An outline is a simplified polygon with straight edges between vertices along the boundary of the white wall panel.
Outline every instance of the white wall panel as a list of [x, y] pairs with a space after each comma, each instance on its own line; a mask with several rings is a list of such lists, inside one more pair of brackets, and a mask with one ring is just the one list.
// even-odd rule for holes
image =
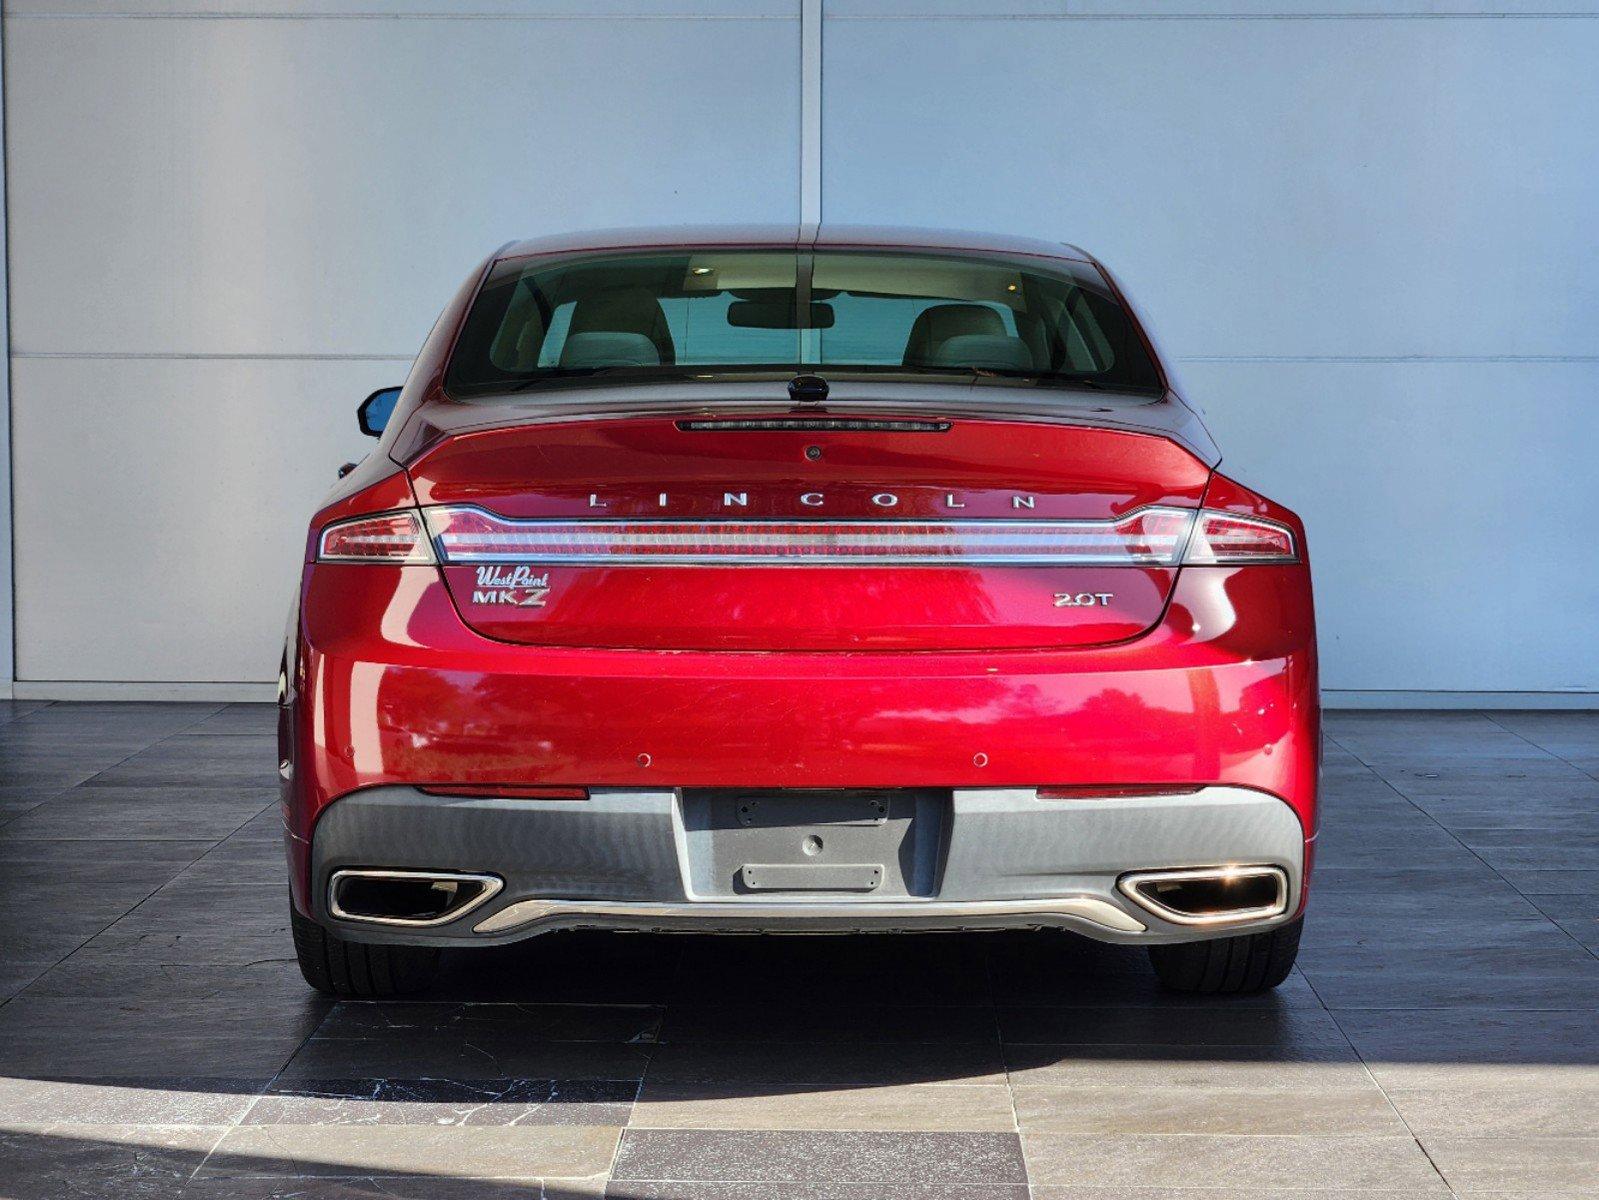
[[569, 19], [630, 17], [650, 19], [696, 16], [751, 18], [765, 16], [791, 18], [798, 16], [799, 0], [291, 0], [99, 0], [14, 0], [6, 6], [9, 16], [62, 15], [85, 16], [162, 16], [230, 18], [335, 16], [385, 20], [395, 17], [418, 16], [464, 19], [508, 17]]
[[1182, 355], [1554, 355], [1591, 352], [1599, 299], [1599, 172], [1594, 166], [1599, 107], [1599, 20], [1463, 20], [833, 21], [826, 26], [824, 213], [827, 220], [894, 220], [1008, 230], [1078, 241], [1126, 274], [1158, 311], [1165, 340]]
[[833, 19], [825, 25], [824, 219], [970, 226], [1062, 238], [1088, 246], [1123, 274], [1147, 309], [1239, 476], [1302, 512], [1309, 522], [1323, 620], [1325, 685], [1355, 691], [1599, 692], [1599, 559], [1561, 516], [1582, 506], [1599, 437], [1599, 168], [1599, 20], [1392, 19]]
[[[371, 388], [399, 381], [436, 314], [482, 255], [510, 238], [611, 224], [798, 220], [799, 32], [795, 4], [739, 6], [754, 19], [671, 15], [730, 11], [729, 4], [661, 4], [643, 19], [554, 18], [551, 4], [428, 5], [449, 18], [90, 16], [7, 15], [6, 82], [13, 313], [18, 678], [25, 681], [271, 681], [307, 518], [342, 462], [371, 448], [354, 430], [353, 407]], [[517, 10], [513, 19], [483, 17], [497, 7]]]
[[1591, 506], [1599, 432], [1599, 363], [1311, 363], [1234, 362], [1193, 364], [1185, 371], [1190, 390], [1207, 399], [1207, 420], [1225, 453], [1222, 469], [1296, 508], [1307, 523], [1321, 625], [1324, 687], [1351, 691], [1593, 691], [1599, 688], [1599, 557], [1579, 515]]
[[[1599, 0], [891, 0], [826, 0], [822, 176], [824, 219], [966, 226], [1079, 240], [1119, 268], [1152, 315], [1239, 476], [1301, 510], [1311, 525], [1328, 687], [1363, 692], [1599, 692], [1599, 561], [1560, 516], [1580, 508], [1599, 431], [1599, 71]], [[794, 220], [799, 216], [801, 78], [799, 0], [23, 0], [6, 6], [5, 69], [14, 386], [18, 678], [37, 681], [267, 681], [308, 515], [341, 460], [364, 452], [350, 409], [368, 389], [397, 380], [436, 312], [477, 257], [504, 239], [551, 230], [653, 221]]]
[[24, 353], [412, 353], [468, 268], [510, 237], [619, 223], [797, 217], [797, 22], [704, 20], [651, 21], [13, 19], [9, 24], [8, 136], [12, 175], [13, 350]]
[[19, 537], [17, 563], [18, 678], [25, 680], [267, 681], [275, 677], [283, 630], [303, 556], [306, 523], [341, 462], [362, 456], [373, 444], [355, 428], [352, 405], [367, 393], [402, 377], [405, 365], [343, 361], [21, 359], [14, 365], [15, 505]]
[[1597, 0], [1538, 0], [1520, 5], [1501, 0], [990, 0], [828, 0], [828, 15], [843, 17], [867, 16], [914, 20], [919, 18], [979, 17], [1007, 19], [1128, 17], [1161, 19], [1172, 18], [1232, 19], [1281, 17], [1327, 19], [1370, 17], [1450, 17], [1462, 15], [1486, 15], [1498, 18], [1542, 17], [1552, 14], [1588, 14], [1599, 12]]

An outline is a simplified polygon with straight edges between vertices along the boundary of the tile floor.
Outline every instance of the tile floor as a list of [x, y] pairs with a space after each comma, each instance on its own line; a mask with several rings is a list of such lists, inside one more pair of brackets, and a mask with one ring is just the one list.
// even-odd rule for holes
[[272, 712], [266, 706], [15, 704], [0, 708], [0, 1197], [413, 1197], [419, 1200], [609, 1197], [643, 1200], [1175, 1200], [1451, 1196], [1539, 1200], [1599, 1197], [1599, 713], [1335, 714], [1329, 718], [1324, 833], [1301, 967], [1275, 995], [1241, 1000], [1185, 1000], [1158, 992], [1140, 954], [1050, 934], [768, 940], [566, 935], [450, 961], [441, 987], [422, 1002], [331, 1004], [306, 990], [291, 960], [273, 778]]

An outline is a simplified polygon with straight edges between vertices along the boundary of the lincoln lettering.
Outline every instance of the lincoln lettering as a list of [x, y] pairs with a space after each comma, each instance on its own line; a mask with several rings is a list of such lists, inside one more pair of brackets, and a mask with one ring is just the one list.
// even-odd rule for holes
[[[712, 501], [723, 510], [746, 509], [750, 508], [750, 492], [745, 490], [723, 492]], [[901, 506], [903, 500], [899, 494], [889, 491], [871, 493], [865, 500], [865, 504], [878, 509], [893, 509]], [[806, 508], [825, 508], [830, 502], [826, 494], [819, 491], [807, 491], [796, 495], [798, 504]], [[1009, 495], [1005, 507], [1019, 511], [1036, 510], [1036, 496], [1018, 493]], [[967, 508], [967, 502], [954, 493], [947, 492], [940, 495], [935, 502], [938, 506], [953, 511]], [[611, 507], [611, 498], [596, 492], [587, 497], [587, 507], [591, 509], [606, 509]], [[654, 508], [665, 509], [670, 507], [673, 499], [668, 493], [661, 492], [654, 497]]]

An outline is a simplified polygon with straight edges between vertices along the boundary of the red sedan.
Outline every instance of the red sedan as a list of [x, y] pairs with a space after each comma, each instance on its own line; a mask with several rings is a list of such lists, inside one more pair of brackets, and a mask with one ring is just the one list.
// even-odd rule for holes
[[312, 521], [282, 669], [281, 766], [297, 953], [309, 984], [336, 995], [383, 995], [425, 986], [441, 948], [496, 944], [562, 928], [790, 932], [1055, 927], [1113, 942], [1146, 944], [1161, 981], [1180, 990], [1241, 993], [1280, 984], [1295, 961], [1317, 823], [1319, 714], [1310, 572], [1300, 519], [1217, 469], [1221, 457], [1112, 274], [1067, 244], [909, 229], [628, 230], [512, 244], [489, 256], [443, 312], [403, 387], [373, 394], [360, 413], [378, 448], [343, 478]]

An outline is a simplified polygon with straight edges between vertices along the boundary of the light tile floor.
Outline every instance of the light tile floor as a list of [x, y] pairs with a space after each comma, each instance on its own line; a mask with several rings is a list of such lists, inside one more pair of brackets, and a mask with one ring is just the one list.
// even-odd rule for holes
[[1450, 1196], [1562, 1200], [1599, 1195], [1599, 714], [1333, 714], [1328, 721], [1325, 824], [1301, 968], [1273, 996], [1189, 1001], [1159, 992], [1140, 954], [1050, 934], [763, 940], [564, 935], [450, 961], [440, 988], [421, 1002], [332, 1004], [306, 990], [291, 961], [273, 772], [272, 711], [265, 706], [12, 704], [0, 708], [0, 1197], [349, 1197], [745, 1200], [1175, 1200]]

